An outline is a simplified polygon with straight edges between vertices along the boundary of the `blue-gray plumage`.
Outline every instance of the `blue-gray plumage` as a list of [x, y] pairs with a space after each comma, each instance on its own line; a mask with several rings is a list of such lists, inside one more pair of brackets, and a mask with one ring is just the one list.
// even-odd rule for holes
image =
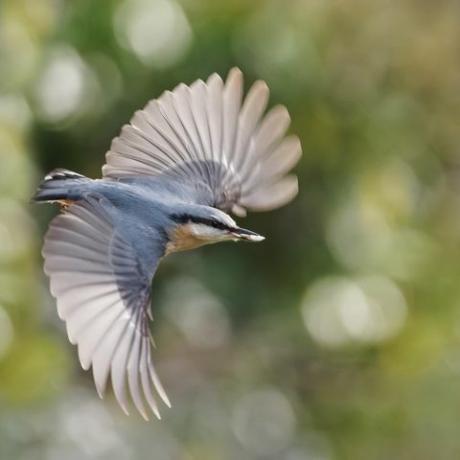
[[300, 158], [301, 150], [297, 136], [284, 137], [290, 121], [286, 108], [277, 105], [263, 117], [268, 99], [268, 89], [264, 82], [256, 82], [242, 102], [242, 73], [232, 68], [225, 83], [214, 73], [205, 83], [199, 80], [190, 86], [181, 85], [157, 99], [150, 101], [144, 109], [135, 113], [129, 124], [123, 127], [120, 136], [113, 140], [103, 168], [103, 178], [94, 180], [70, 171], [58, 169], [48, 174], [40, 185], [34, 198], [38, 202], [59, 202], [64, 212], [53, 220], [47, 233], [43, 250], [46, 274], [50, 277], [50, 290], [57, 301], [58, 313], [65, 322], [70, 341], [78, 346], [79, 359], [84, 369], [92, 368], [97, 391], [102, 396], [110, 373], [115, 396], [123, 410], [128, 414], [128, 394], [143, 417], [148, 418], [145, 402], [159, 418], [153, 388], [168, 406], [169, 401], [154, 369], [148, 320], [150, 316], [150, 286], [160, 260], [168, 254], [222, 241], [263, 241], [262, 236], [238, 226], [228, 213], [244, 216], [247, 210], [271, 210], [290, 201], [297, 194], [297, 178], [287, 174]]

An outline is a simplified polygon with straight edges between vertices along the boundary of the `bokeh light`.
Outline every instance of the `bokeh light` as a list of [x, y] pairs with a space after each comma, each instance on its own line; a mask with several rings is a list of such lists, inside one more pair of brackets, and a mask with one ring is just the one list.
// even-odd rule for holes
[[261, 388], [253, 393], [245, 395], [238, 401], [234, 409], [233, 416], [233, 427], [236, 437], [247, 450], [254, 455], [276, 455], [284, 449], [289, 443], [294, 434], [295, 426], [295, 417], [291, 405], [285, 396], [280, 392], [274, 389]]
[[230, 337], [230, 324], [227, 312], [219, 299], [210, 292], [197, 280], [185, 277], [176, 279], [168, 286], [165, 300], [164, 301], [165, 314], [180, 330], [191, 344], [195, 346], [209, 348], [221, 346], [226, 344]]
[[407, 305], [401, 292], [393, 282], [386, 278], [374, 276], [355, 280], [343, 278], [328, 278], [317, 281], [307, 290], [302, 305], [302, 312], [307, 330], [318, 343], [329, 346], [342, 346], [352, 342], [375, 343], [387, 340], [394, 337], [404, 325], [407, 313]]
[[90, 70], [82, 60], [76, 51], [68, 47], [58, 47], [51, 51], [44, 68], [37, 81], [36, 91], [36, 100], [39, 117], [48, 122], [58, 122], [75, 115], [83, 109], [89, 98], [88, 89], [89, 81], [91, 77]]
[[118, 7], [114, 19], [115, 29], [119, 43], [128, 48], [146, 65], [153, 65], [161, 68], [173, 65], [182, 57], [189, 47], [192, 36], [190, 26], [183, 10], [179, 4], [173, 0], [126, 0]]

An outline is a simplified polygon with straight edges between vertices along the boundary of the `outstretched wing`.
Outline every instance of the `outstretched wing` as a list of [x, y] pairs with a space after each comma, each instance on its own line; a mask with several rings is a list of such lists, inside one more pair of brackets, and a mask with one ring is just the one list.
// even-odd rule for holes
[[110, 373], [115, 396], [123, 410], [128, 413], [128, 390], [135, 405], [144, 418], [148, 419], [145, 401], [158, 418], [160, 417], [152, 390], [153, 386], [165, 403], [169, 406], [169, 401], [155, 371], [152, 360], [151, 339], [148, 322], [150, 303], [150, 286], [152, 278], [164, 249], [160, 244], [149, 253], [150, 269], [143, 267], [133, 246], [114, 230], [110, 214], [99, 199], [93, 196], [70, 206], [67, 212], [56, 217], [51, 224], [46, 236], [43, 250], [45, 272], [50, 278], [51, 293], [56, 298], [59, 316], [65, 321], [70, 342], [77, 345], [82, 368], [87, 369], [92, 366], [94, 379], [98, 393], [102, 397]]
[[224, 210], [231, 210], [238, 215], [245, 215], [245, 208], [252, 210], [268, 210], [284, 205], [298, 193], [297, 176], [287, 174], [300, 159], [301, 149], [299, 139], [295, 136], [284, 137], [291, 120], [284, 106], [275, 106], [264, 116], [269, 94], [268, 86], [262, 81], [256, 81], [242, 103], [243, 79], [240, 69], [231, 69], [225, 84], [217, 74], [210, 75], [206, 83], [199, 79], [190, 86], [181, 84], [172, 91], [167, 91], [158, 99], [150, 101], [144, 109], [136, 112], [128, 125], [123, 126], [120, 136], [113, 140], [110, 151], [106, 155], [106, 163], [103, 168], [103, 176], [118, 179], [133, 176], [149, 176], [169, 173], [178, 176], [178, 180], [194, 184], [200, 189], [198, 196], [202, 199], [203, 184], [208, 191], [207, 203]]

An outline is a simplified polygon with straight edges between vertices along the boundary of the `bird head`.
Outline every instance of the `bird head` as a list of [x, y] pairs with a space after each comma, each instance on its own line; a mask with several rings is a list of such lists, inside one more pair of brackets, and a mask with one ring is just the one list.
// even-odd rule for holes
[[194, 206], [189, 209], [172, 215], [172, 219], [175, 223], [175, 228], [170, 234], [170, 239], [176, 250], [183, 250], [203, 245], [226, 241], [238, 241], [259, 242], [264, 240], [264, 237], [252, 231], [239, 227], [233, 219], [226, 213], [214, 208], [205, 206]]

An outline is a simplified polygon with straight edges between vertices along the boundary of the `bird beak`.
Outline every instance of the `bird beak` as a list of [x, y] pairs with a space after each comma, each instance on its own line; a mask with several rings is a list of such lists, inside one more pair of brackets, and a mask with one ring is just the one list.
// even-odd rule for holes
[[264, 241], [265, 237], [249, 230], [241, 228], [236, 228], [231, 231], [231, 234], [237, 238], [237, 239], [252, 242], [259, 242]]

